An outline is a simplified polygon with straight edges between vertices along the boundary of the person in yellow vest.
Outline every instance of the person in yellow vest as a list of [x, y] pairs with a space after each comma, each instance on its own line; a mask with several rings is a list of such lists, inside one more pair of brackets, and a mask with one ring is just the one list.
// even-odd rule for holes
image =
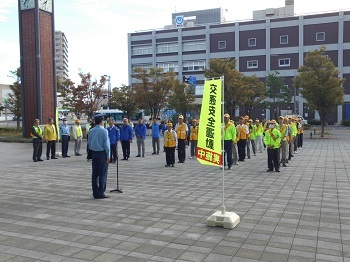
[[45, 125], [44, 130], [44, 137], [46, 141], [47, 146], [46, 155], [48, 161], [50, 158], [50, 151], [51, 153], [51, 159], [58, 159], [55, 157], [56, 151], [55, 153], [56, 147], [56, 143], [57, 135], [56, 128], [54, 124], [54, 122], [52, 118], [48, 118], [48, 123]]
[[303, 137], [304, 129], [302, 121], [302, 119], [300, 118], [297, 119], [298, 127], [298, 143], [297, 143], [299, 151], [302, 147], [303, 145]]
[[269, 130], [266, 131], [264, 139], [264, 142], [267, 148], [268, 160], [268, 167], [267, 172], [272, 172], [274, 168], [276, 172], [280, 172], [279, 168], [278, 155], [278, 150], [280, 146], [281, 140], [281, 135], [280, 131], [276, 128], [276, 121], [274, 120], [270, 120], [269, 123]]
[[188, 131], [188, 126], [185, 122], [184, 124], [184, 117], [181, 115], [179, 115], [178, 119], [178, 123], [175, 127], [175, 131], [177, 135], [178, 145], [178, 163], [184, 163], [186, 158], [186, 142]]
[[73, 133], [75, 144], [74, 150], [75, 154], [75, 156], [81, 156], [80, 151], [82, 140], [83, 135], [82, 130], [82, 128], [80, 124], [80, 120], [78, 119], [76, 119], [75, 122], [75, 126], [73, 128]]
[[263, 143], [263, 136], [264, 130], [263, 126], [259, 121], [257, 118], [255, 121], [255, 136], [256, 134], [255, 141], [256, 148], [257, 152], [259, 150], [261, 154], [263, 149], [264, 148]]
[[288, 125], [291, 131], [291, 134], [289, 142], [288, 157], [288, 161], [291, 160], [292, 157], [294, 157], [293, 152], [294, 143], [294, 139], [292, 125], [292, 117], [289, 117], [288, 120]]
[[293, 143], [292, 148], [293, 148], [292, 152], [294, 153], [292, 154], [297, 154], [297, 148], [298, 134], [298, 130], [296, 120], [297, 119], [293, 116], [292, 115], [291, 123], [290, 125], [292, 129]]
[[32, 139], [33, 145], [33, 161], [35, 162], [40, 161], [44, 161], [41, 159], [42, 151], [42, 147], [43, 131], [40, 127], [39, 125], [40, 121], [39, 119], [35, 119], [34, 122], [34, 124], [31, 131], [31, 134], [30, 134], [33, 140]]
[[237, 134], [237, 139], [238, 157], [238, 161], [244, 161], [245, 159], [245, 150], [249, 132], [248, 126], [244, 124], [244, 117], [240, 117], [239, 122], [239, 123], [236, 128]]
[[177, 140], [177, 136], [176, 132], [172, 129], [172, 123], [167, 123], [166, 126], [167, 129], [164, 133], [164, 148], [166, 155], [166, 163], [165, 167], [170, 167], [168, 166], [174, 167], [175, 159], [175, 151]]
[[279, 119], [280, 123], [280, 130], [279, 128], [281, 135], [281, 145], [279, 150], [280, 162], [284, 168], [285, 166], [286, 168], [286, 164], [288, 161], [288, 157], [289, 143], [291, 135], [291, 130], [288, 124], [288, 118], [286, 118], [282, 116], [281, 115]]
[[194, 119], [192, 120], [192, 124], [190, 128], [190, 153], [191, 155], [190, 159], [196, 158], [195, 154], [196, 152], [197, 145], [198, 139], [198, 128], [197, 121], [198, 120]]
[[225, 167], [227, 163], [228, 170], [231, 170], [231, 167], [233, 163], [232, 155], [233, 157], [232, 150], [233, 144], [236, 139], [236, 131], [234, 126], [230, 121], [230, 115], [226, 113], [225, 115], [224, 113], [224, 159], [223, 157]]
[[[247, 141], [247, 143], [250, 145], [246, 147], [248, 148], [246, 149], [251, 148], [252, 150], [255, 157], [256, 155], [256, 146], [255, 142], [256, 134], [256, 128], [257, 128], [255, 124], [252, 119], [250, 119], [248, 120], [249, 126], [249, 137]], [[250, 154], [249, 153], [248, 158], [250, 158]]]
[[237, 135], [236, 128], [234, 122], [234, 120], [230, 120], [230, 122], [233, 126], [233, 127], [235, 134], [235, 138], [236, 139], [232, 140], [232, 147], [233, 163], [234, 165], [238, 165], [238, 161], [237, 140]]

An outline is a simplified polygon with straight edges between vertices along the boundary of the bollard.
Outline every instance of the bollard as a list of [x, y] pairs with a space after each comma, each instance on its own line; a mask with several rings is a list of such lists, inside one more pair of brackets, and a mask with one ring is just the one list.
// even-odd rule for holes
[[314, 126], [314, 135], [316, 135], [316, 128]]
[[312, 139], [312, 132], [310, 132], [310, 139]]

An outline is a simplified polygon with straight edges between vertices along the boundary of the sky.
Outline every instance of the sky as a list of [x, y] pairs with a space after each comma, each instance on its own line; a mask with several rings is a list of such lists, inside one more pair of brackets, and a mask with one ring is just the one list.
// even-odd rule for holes
[[[69, 66], [69, 76], [75, 83], [79, 81], [78, 72], [91, 73], [94, 79], [104, 75], [110, 75], [112, 87], [128, 84], [128, 61], [127, 34], [138, 31], [161, 28], [171, 24], [171, 13], [176, 12], [198, 10], [222, 7], [228, 10], [225, 16], [228, 21], [252, 20], [253, 11], [284, 6], [285, 0], [246, 0], [242, 2], [235, 0], [179, 0], [173, 1], [161, 0], [56, 0], [54, 4], [55, 12], [55, 29], [64, 32], [68, 40]], [[18, 0], [0, 0], [0, 84], [9, 84], [13, 82], [12, 78], [8, 77], [10, 71], [15, 70], [20, 64], [18, 13]], [[345, 10], [350, 10], [350, 0], [323, 1], [317, 0], [295, 0], [295, 11], [296, 15], [312, 13]]]

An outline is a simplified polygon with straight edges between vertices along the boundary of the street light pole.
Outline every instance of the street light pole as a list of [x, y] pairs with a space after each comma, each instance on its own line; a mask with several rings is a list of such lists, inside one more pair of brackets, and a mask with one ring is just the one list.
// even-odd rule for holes
[[111, 92], [111, 88], [110, 79], [111, 77], [108, 75], [103, 75], [107, 78], [108, 84], [107, 99], [107, 109], [109, 109], [110, 96]]

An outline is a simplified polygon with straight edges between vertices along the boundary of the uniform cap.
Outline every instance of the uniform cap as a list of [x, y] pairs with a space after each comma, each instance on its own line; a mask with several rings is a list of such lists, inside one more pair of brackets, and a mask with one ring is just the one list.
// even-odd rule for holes
[[77, 119], [76, 118], [75, 123], [80, 123], [80, 121], [81, 120]]
[[196, 119], [192, 119], [192, 122], [197, 122], [197, 120]]
[[251, 119], [247, 120], [250, 122], [253, 122], [253, 120]]
[[256, 118], [255, 122], [259, 122], [258, 118], [257, 120]]
[[230, 115], [226, 113], [225, 115], [224, 113], [224, 117], [230, 118]]
[[282, 119], [287, 120], [288, 120], [288, 117], [285, 117]]
[[172, 123], [167, 123], [166, 126], [168, 127], [172, 127]]
[[284, 119], [284, 117], [283, 116], [279, 116], [279, 119]]
[[245, 118], [244, 119], [248, 120], [249, 118], [249, 116], [247, 115], [243, 117]]
[[276, 124], [276, 121], [274, 120], [270, 120], [269, 123], [272, 124]]
[[177, 117], [183, 119], [184, 118], [183, 115], [179, 115], [179, 117]]

